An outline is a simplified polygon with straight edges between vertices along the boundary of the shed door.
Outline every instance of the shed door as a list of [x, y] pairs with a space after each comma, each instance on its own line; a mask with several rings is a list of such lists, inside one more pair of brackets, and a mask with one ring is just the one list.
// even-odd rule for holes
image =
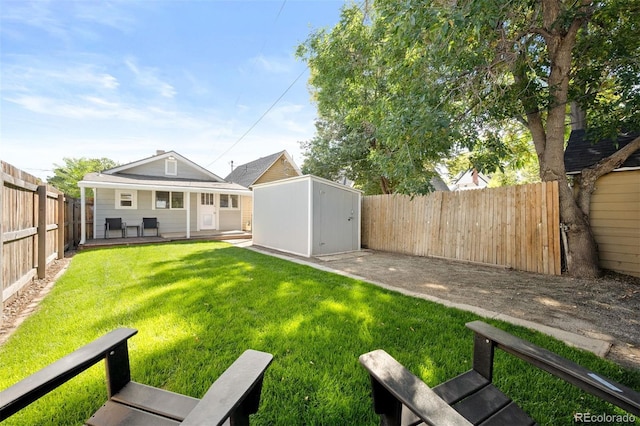
[[216, 217], [215, 194], [209, 193], [200, 193], [199, 220], [199, 230], [207, 230], [216, 229]]
[[314, 227], [314, 255], [344, 252], [358, 250], [359, 223], [358, 198], [359, 194], [316, 182], [315, 186], [318, 203], [314, 203], [315, 216]]

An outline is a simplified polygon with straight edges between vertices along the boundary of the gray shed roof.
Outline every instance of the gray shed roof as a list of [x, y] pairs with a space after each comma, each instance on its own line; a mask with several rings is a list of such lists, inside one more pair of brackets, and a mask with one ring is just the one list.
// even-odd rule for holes
[[[632, 134], [619, 137], [617, 141], [618, 147], [615, 142], [609, 139], [602, 140], [594, 143], [587, 139], [585, 130], [574, 130], [571, 133], [564, 156], [565, 167], [567, 174], [575, 174], [579, 173], [584, 169], [594, 165], [599, 161], [611, 155], [621, 148], [625, 146], [640, 134]], [[640, 168], [640, 150], [636, 150], [619, 168]]]

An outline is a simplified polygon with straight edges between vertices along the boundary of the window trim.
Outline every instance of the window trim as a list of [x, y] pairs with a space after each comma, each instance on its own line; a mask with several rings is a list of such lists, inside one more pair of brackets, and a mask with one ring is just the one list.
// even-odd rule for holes
[[[137, 190], [115, 189], [115, 209], [130, 210], [137, 210]], [[131, 196], [131, 206], [124, 206], [121, 204], [123, 200], [122, 197], [124, 195], [128, 195], [129, 193]]]
[[[241, 202], [241, 196], [237, 194], [220, 194], [219, 197], [219, 208], [223, 210], [240, 210]], [[231, 200], [233, 196], [237, 197], [237, 206], [235, 207], [231, 206], [231, 207], [227, 206], [227, 207], [223, 206], [222, 200], [223, 196], [228, 198], [228, 205], [232, 205], [233, 203], [229, 201]]]
[[178, 164], [177, 160], [172, 158], [169, 158], [165, 160], [165, 175], [170, 176], [177, 176], [178, 172], [177, 171]]
[[[185, 191], [172, 191], [152, 190], [152, 210], [186, 210], [186, 200]], [[157, 192], [169, 193], [168, 201], [169, 205], [167, 208], [163, 208], [157, 207]], [[173, 207], [172, 199], [173, 200], [172, 194], [176, 193], [181, 193], [183, 196], [183, 207]]]

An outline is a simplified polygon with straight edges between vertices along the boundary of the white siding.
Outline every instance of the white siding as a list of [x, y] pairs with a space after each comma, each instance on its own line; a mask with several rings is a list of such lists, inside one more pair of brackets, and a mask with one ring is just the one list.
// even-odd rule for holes
[[359, 191], [312, 176], [303, 176], [255, 186], [254, 191], [254, 215], [253, 240], [254, 244], [306, 256], [353, 251], [360, 249], [360, 201], [361, 195]]
[[318, 255], [360, 250], [360, 211], [359, 207], [360, 193], [318, 181], [313, 181], [313, 212], [312, 225], [313, 229], [312, 238], [312, 255]]
[[305, 256], [309, 256], [309, 234], [308, 229], [309, 213], [309, 198], [308, 181], [297, 180], [279, 184], [254, 188], [254, 214], [252, 235], [254, 244], [289, 252]]

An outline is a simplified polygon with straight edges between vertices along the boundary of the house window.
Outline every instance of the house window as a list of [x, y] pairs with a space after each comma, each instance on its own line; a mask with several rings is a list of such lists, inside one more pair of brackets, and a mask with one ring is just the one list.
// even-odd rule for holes
[[202, 193], [201, 196], [201, 205], [207, 205], [214, 206], [215, 204], [215, 194], [209, 193]]
[[133, 190], [116, 190], [115, 203], [115, 209], [137, 209], [137, 191]]
[[155, 191], [155, 198], [154, 209], [184, 209], [184, 192]]
[[178, 161], [171, 157], [165, 160], [165, 174], [167, 175], [176, 176], [177, 174], [177, 162]]
[[240, 207], [238, 203], [239, 199], [239, 195], [227, 194], [221, 194], [220, 197], [220, 208], [232, 209], [236, 209]]

